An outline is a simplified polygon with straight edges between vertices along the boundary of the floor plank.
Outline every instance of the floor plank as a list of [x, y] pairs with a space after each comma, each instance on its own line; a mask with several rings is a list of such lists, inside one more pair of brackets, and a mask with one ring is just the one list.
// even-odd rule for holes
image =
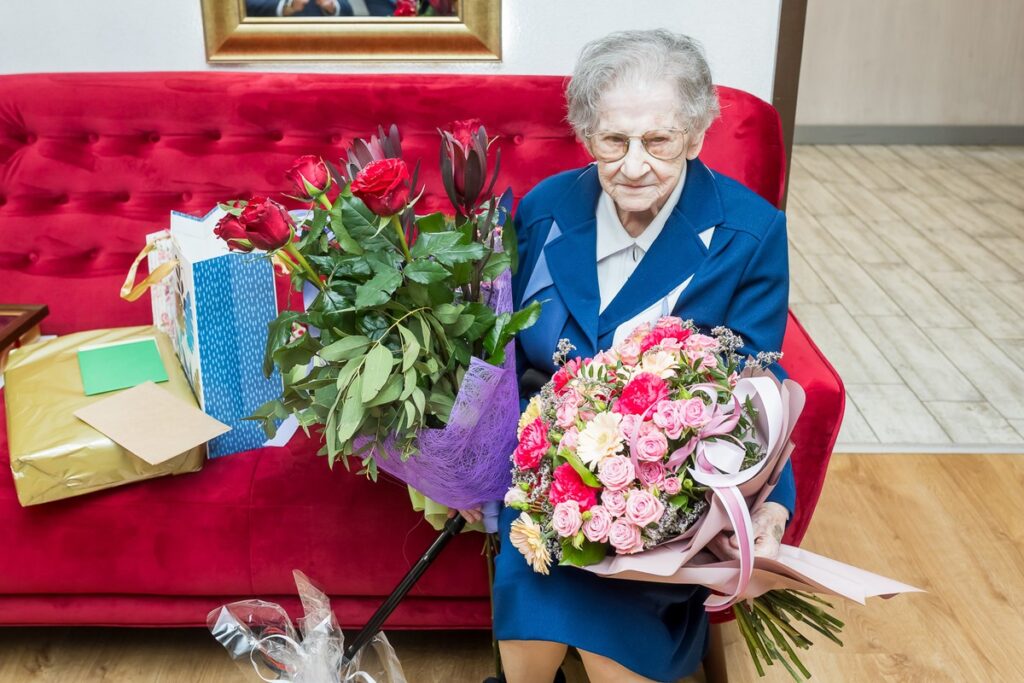
[[881, 443], [893, 445], [908, 444], [948, 444], [952, 440], [913, 392], [905, 384], [857, 384], [851, 383], [847, 385], [848, 398], [854, 402]]

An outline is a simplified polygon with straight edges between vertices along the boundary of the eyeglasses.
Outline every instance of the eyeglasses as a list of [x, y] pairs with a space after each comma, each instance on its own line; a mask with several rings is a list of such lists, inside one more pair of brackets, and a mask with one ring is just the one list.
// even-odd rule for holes
[[623, 133], [608, 131], [599, 131], [586, 136], [590, 143], [591, 152], [598, 161], [607, 162], [615, 162], [624, 158], [628, 152], [631, 140], [638, 139], [647, 153], [656, 159], [664, 161], [674, 160], [683, 154], [685, 146], [685, 135], [688, 129], [670, 129], [650, 130], [639, 136], [630, 136]]

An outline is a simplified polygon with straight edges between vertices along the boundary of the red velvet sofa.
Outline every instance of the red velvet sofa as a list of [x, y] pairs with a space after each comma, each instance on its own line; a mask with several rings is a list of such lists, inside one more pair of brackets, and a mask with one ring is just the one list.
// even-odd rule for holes
[[[454, 119], [478, 117], [501, 139], [501, 186], [511, 185], [518, 197], [547, 175], [588, 161], [564, 121], [563, 79], [554, 77], [293, 75], [295, 74], [195, 73], [43, 74], [0, 76], [0, 303], [45, 303], [51, 308], [42, 332], [54, 334], [151, 322], [148, 302], [124, 303], [117, 289], [145, 234], [166, 225], [170, 209], [204, 214], [217, 200], [285, 190], [283, 172], [297, 155], [312, 152], [336, 160], [353, 136], [366, 136], [380, 124], [398, 123], [408, 159], [423, 158], [423, 178], [438, 191], [436, 127]], [[68, 624], [166, 626], [201, 625], [210, 609], [231, 600], [259, 596], [296, 609], [291, 569], [301, 568], [330, 594], [343, 625], [360, 626], [435, 535], [409, 505], [404, 487], [384, 481], [375, 485], [341, 468], [331, 472], [301, 432], [286, 448], [265, 448], [212, 461], [199, 473], [166, 478], [25, 509], [17, 504], [8, 467], [0, 470], [0, 624]], [[807, 528], [841, 418], [844, 398], [840, 379], [794, 317], [785, 339], [785, 368], [808, 392], [808, 407], [796, 431], [795, 469], [799, 502], [788, 540], [798, 542]], [[778, 118], [771, 106], [743, 92], [721, 87], [722, 118], [712, 126], [702, 157], [711, 167], [739, 179], [777, 205], [783, 193], [784, 155]], [[489, 626], [488, 591], [479, 535], [466, 534], [444, 553], [389, 621], [388, 628], [479, 628]], [[0, 453], [7, 453], [5, 426], [0, 425]], [[443, 196], [428, 195], [427, 205], [444, 206]]]

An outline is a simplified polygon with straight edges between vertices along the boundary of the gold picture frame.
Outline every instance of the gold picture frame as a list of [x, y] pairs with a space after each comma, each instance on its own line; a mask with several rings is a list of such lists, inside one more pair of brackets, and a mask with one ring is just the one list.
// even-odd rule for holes
[[458, 0], [458, 16], [402, 17], [250, 17], [246, 15], [244, 0], [201, 0], [207, 61], [213, 63], [363, 61], [501, 61], [501, 0]]

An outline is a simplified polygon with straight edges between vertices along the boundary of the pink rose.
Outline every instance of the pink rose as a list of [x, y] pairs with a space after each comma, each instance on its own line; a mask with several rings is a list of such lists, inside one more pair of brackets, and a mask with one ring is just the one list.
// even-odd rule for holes
[[715, 352], [719, 350], [719, 342], [713, 337], [701, 334], [694, 334], [685, 339], [685, 347], [687, 351], [695, 354], [694, 358], [707, 352]]
[[540, 463], [549, 446], [547, 435], [547, 427], [541, 418], [537, 418], [523, 429], [519, 442], [513, 454], [514, 464], [521, 469], [536, 469]]
[[664, 504], [648, 491], [640, 490], [631, 492], [626, 501], [626, 518], [641, 528], [660, 520], [664, 512]]
[[655, 462], [660, 461], [666, 454], [668, 450], [668, 443], [665, 434], [659, 430], [656, 426], [650, 423], [644, 423], [641, 427], [639, 438], [635, 441], [635, 449], [637, 457], [640, 461]]
[[570, 451], [575, 452], [578, 441], [579, 432], [576, 426], [570, 426], [564, 433], [558, 445]]
[[569, 397], [567, 391], [557, 409], [556, 414], [556, 423], [559, 428], [566, 429], [574, 425], [578, 412], [578, 408], [576, 402]]
[[619, 424], [619, 431], [626, 442], [631, 442], [637, 429], [639, 428], [643, 421], [640, 415], [624, 415]]
[[666, 495], [672, 496], [676, 495], [680, 492], [682, 487], [680, 479], [676, 477], [666, 477], [662, 484], [663, 489]]
[[567, 500], [556, 505], [554, 511], [552, 521], [552, 527], [559, 536], [564, 538], [574, 536], [580, 529], [583, 522], [579, 504], [576, 500]]
[[640, 528], [633, 524], [625, 520], [620, 519], [613, 522], [609, 530], [608, 540], [619, 554], [632, 554], [643, 550], [643, 541], [641, 535]]
[[711, 412], [700, 398], [695, 397], [685, 401], [682, 410], [682, 423], [686, 428], [699, 429], [708, 423], [711, 417]]
[[621, 491], [631, 485], [636, 475], [634, 467], [630, 459], [624, 456], [618, 455], [604, 458], [600, 463], [598, 469], [598, 478], [608, 490]]
[[636, 342], [630, 341], [624, 341], [617, 349], [618, 356], [624, 365], [630, 366], [634, 365], [638, 362], [641, 355], [640, 345]]
[[649, 487], [662, 484], [665, 476], [665, 468], [663, 464], [659, 462], [640, 462], [638, 466], [637, 476], [644, 485]]
[[678, 439], [685, 427], [683, 423], [683, 410], [684, 402], [663, 400], [658, 403], [652, 416], [652, 422], [663, 430], [668, 438], [674, 439]]
[[617, 517], [624, 515], [626, 508], [626, 500], [623, 491], [617, 491], [605, 490], [601, 495], [601, 501], [603, 506], [612, 516]]
[[582, 528], [585, 537], [592, 542], [602, 543], [606, 541], [612, 524], [612, 516], [606, 508], [600, 505], [596, 505], [590, 509], [591, 518], [583, 523]]
[[602, 365], [610, 367], [615, 367], [617, 360], [613, 353], [606, 351], [601, 351], [593, 359], [593, 363], [596, 365]]

